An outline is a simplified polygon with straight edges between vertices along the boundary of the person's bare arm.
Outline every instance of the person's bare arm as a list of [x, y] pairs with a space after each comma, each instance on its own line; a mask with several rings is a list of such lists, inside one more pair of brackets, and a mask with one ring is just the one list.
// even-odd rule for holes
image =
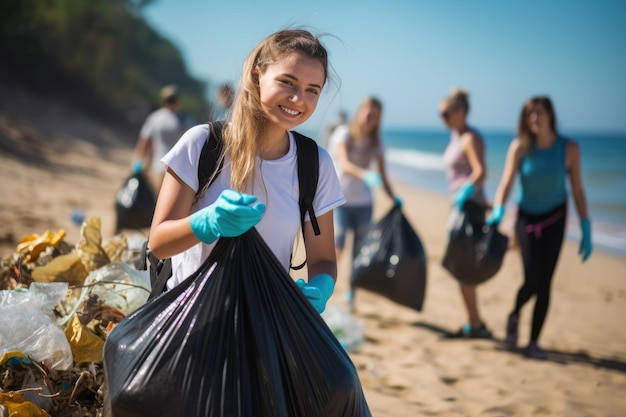
[[153, 253], [160, 259], [170, 257], [183, 251], [200, 242], [192, 231], [189, 220], [190, 210], [196, 193], [168, 168], [165, 175], [161, 189], [159, 193], [150, 231], [149, 245]]
[[377, 158], [377, 162], [378, 170], [381, 175], [384, 190], [391, 199], [394, 199], [395, 195], [391, 186], [387, 175], [386, 164], [384, 156], [382, 152], [380, 152]]
[[329, 274], [335, 282], [337, 278], [337, 267], [334, 236], [333, 212], [330, 211], [316, 218], [321, 232], [317, 237], [310, 222], [305, 222], [304, 229], [304, 241], [306, 253], [308, 277], [310, 278], [319, 274]]
[[466, 132], [461, 137], [461, 145], [464, 153], [470, 165], [472, 171], [468, 181], [478, 187], [482, 186], [486, 177], [486, 170], [484, 158], [485, 158], [484, 145], [482, 139], [472, 132]]
[[580, 219], [587, 219], [588, 217], [586, 198], [582, 182], [581, 166], [580, 149], [577, 143], [573, 141], [568, 141], [566, 152], [566, 167], [569, 173], [570, 184], [575, 205]]

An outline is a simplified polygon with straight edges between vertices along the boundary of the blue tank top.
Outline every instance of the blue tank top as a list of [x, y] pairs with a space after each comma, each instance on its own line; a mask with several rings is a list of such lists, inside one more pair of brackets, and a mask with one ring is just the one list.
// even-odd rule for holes
[[531, 214], [540, 214], [548, 212], [565, 203], [567, 199], [566, 180], [567, 175], [566, 162], [566, 151], [567, 139], [558, 136], [552, 146], [546, 149], [539, 149], [533, 146], [531, 152], [520, 159], [520, 192], [519, 207], [523, 212]]

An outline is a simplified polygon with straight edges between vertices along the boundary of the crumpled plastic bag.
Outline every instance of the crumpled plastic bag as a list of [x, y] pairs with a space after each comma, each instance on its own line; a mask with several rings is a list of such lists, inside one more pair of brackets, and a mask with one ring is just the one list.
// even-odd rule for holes
[[54, 306], [65, 297], [68, 291], [68, 283], [32, 283], [28, 289], [10, 290], [0, 291], [0, 355], [14, 350], [22, 352], [38, 362], [44, 363], [50, 369], [66, 370], [72, 365], [73, 358], [69, 344], [62, 330], [54, 324]]
[[137, 270], [131, 265], [124, 263], [110, 263], [90, 273], [84, 281], [80, 295], [72, 309], [65, 315], [56, 321], [60, 327], [65, 327], [77, 312], [85, 312], [86, 304], [93, 304], [87, 308], [96, 309], [111, 309], [117, 311], [123, 318], [141, 306], [146, 303], [151, 290], [149, 272]]

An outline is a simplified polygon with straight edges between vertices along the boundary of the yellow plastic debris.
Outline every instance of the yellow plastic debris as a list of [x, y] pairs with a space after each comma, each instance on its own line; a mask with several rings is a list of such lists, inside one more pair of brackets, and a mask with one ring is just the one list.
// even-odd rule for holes
[[66, 235], [66, 231], [62, 229], [55, 233], [48, 230], [43, 235], [31, 234], [27, 235], [22, 238], [17, 246], [17, 252], [24, 257], [24, 263], [37, 260], [41, 252], [43, 252], [48, 246], [56, 246], [63, 240]]
[[78, 253], [74, 250], [73, 252], [53, 258], [48, 264], [34, 268], [32, 272], [33, 279], [38, 282], [67, 282], [71, 285], [75, 285], [79, 286], [83, 284], [88, 273], [84, 266]]
[[65, 334], [70, 344], [73, 356], [74, 362], [78, 363], [85, 362], [102, 362], [103, 358], [103, 352], [104, 340], [95, 334], [87, 327], [83, 325], [75, 313], [65, 330]]
[[25, 400], [19, 392], [0, 392], [0, 404], [4, 405], [8, 409], [9, 417], [51, 417], [48, 413], [32, 402]]
[[81, 237], [76, 247], [78, 253], [86, 270], [89, 272], [93, 271], [111, 262], [110, 261], [109, 257], [101, 246], [102, 239], [101, 236], [101, 221], [99, 217], [94, 216], [85, 220], [82, 225], [80, 233]]

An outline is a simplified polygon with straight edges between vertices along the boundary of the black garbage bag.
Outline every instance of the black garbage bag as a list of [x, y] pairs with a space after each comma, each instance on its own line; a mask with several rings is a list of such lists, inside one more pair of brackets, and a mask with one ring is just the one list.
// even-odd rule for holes
[[252, 229], [240, 237], [220, 239], [210, 256], [197, 272], [173, 289], [153, 299], [120, 322], [106, 340], [103, 359], [110, 410], [115, 417], [145, 416], [224, 417], [367, 417], [371, 416], [355, 367], [331, 331], [275, 257], [256, 230]]
[[116, 230], [126, 229], [143, 228], [150, 227], [156, 203], [156, 198], [154, 193], [150, 184], [143, 174], [138, 173], [130, 175], [125, 181], [121, 188], [117, 191], [115, 200], [116, 220]]
[[485, 207], [472, 202], [466, 202], [463, 210], [458, 210], [455, 205], [450, 216], [448, 242], [442, 262], [442, 266], [450, 272], [453, 277], [463, 284], [476, 285], [486, 281], [495, 275], [500, 268], [508, 247], [508, 237], [500, 233], [496, 226], [485, 225]]
[[417, 234], [405, 217], [400, 206], [394, 206], [390, 211], [371, 227], [353, 263], [351, 283], [353, 288], [363, 288], [381, 295], [399, 304], [421, 311], [424, 299], [426, 286], [426, 269], [427, 263], [424, 248]]

